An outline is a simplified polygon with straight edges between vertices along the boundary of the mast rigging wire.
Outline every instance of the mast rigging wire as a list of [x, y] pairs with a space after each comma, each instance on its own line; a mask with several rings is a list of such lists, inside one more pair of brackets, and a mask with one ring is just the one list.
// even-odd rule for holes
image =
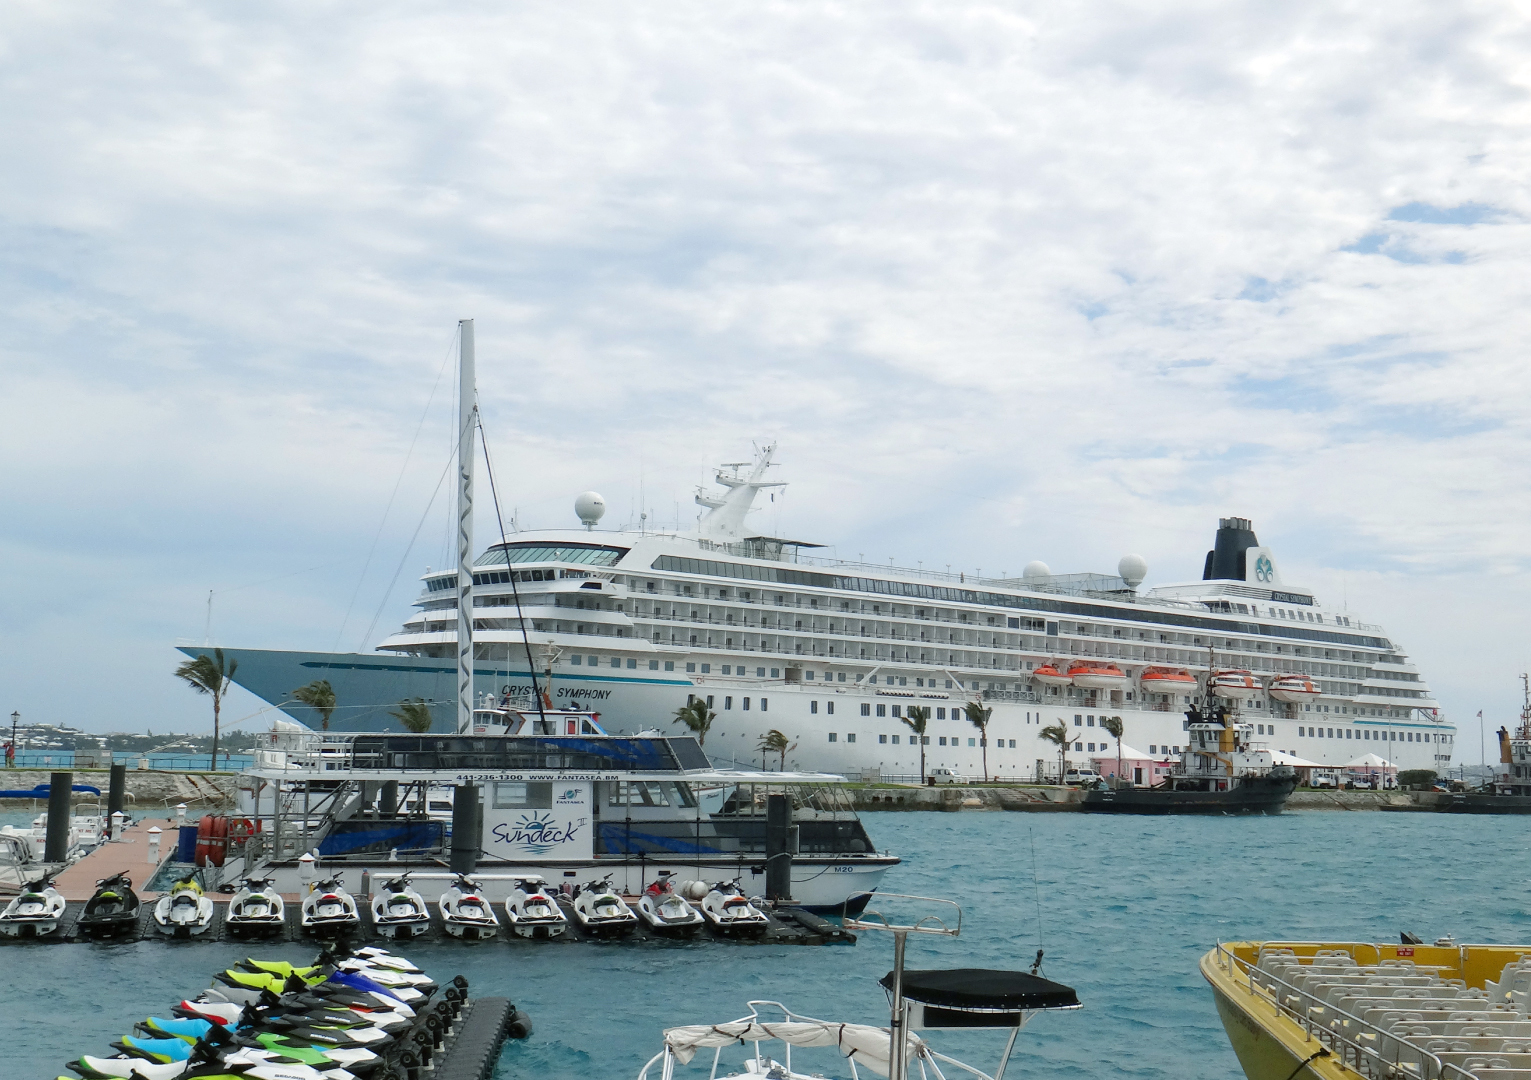
[[452, 466], [452, 458], [448, 458], [431, 497], [426, 506], [385, 592], [364, 637], [360, 648], [365, 648], [366, 641], [370, 640], [399, 576], [426, 521], [436, 498], [439, 494], [445, 478]]
[[539, 719], [546, 723], [542, 694], [537, 679], [536, 666], [531, 653], [525, 613], [521, 605], [516, 579], [516, 573], [509, 558], [508, 544], [495, 481], [492, 461], [480, 411], [476, 411], [481, 444], [484, 449], [485, 462], [498, 523], [502, 546], [506, 551], [506, 563], [521, 631]]

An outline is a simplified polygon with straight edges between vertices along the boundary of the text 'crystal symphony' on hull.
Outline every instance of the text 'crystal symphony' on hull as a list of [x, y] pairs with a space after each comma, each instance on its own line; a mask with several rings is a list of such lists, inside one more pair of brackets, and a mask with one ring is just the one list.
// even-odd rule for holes
[[[1334, 769], [1373, 753], [1399, 768], [1446, 770], [1456, 733], [1406, 653], [1384, 631], [1283, 582], [1272, 551], [1259, 545], [1249, 520], [1222, 519], [1200, 581], [1137, 591], [1147, 566], [1134, 555], [1123, 559], [1118, 574], [1055, 575], [1036, 562], [1019, 578], [984, 578], [817, 558], [814, 544], [755, 534], [746, 523], [757, 493], [782, 483], [769, 478], [774, 447], [765, 446], [751, 466], [719, 469], [721, 495], [697, 494], [707, 511], [695, 532], [595, 531], [600, 500], [581, 498], [585, 529], [523, 532], [482, 552], [473, 569], [474, 678], [478, 693], [525, 698], [532, 690], [523, 627], [544, 689], [555, 704], [596, 708], [613, 732], [670, 726], [676, 709], [701, 695], [718, 714], [704, 747], [714, 762], [762, 765], [761, 737], [773, 729], [787, 736], [789, 768], [911, 776], [920, 773], [920, 747], [904, 720], [911, 705], [929, 709], [924, 765], [976, 777], [984, 769], [1004, 780], [1055, 774], [1059, 755], [1038, 733], [1059, 721], [1068, 727], [1073, 762], [1113, 756], [1114, 741], [1099, 724], [1108, 716], [1122, 717], [1125, 741], [1159, 759], [1180, 752], [1185, 743], [1183, 710], [1203, 698], [1209, 679], [1219, 700], [1236, 703], [1266, 747]], [[351, 730], [388, 728], [399, 700], [418, 697], [435, 704], [436, 730], [454, 730], [458, 572], [427, 572], [414, 614], [373, 652], [345, 654], [223, 648], [239, 661], [236, 682], [309, 723], [313, 712], [289, 700], [293, 688], [323, 677], [338, 698], [337, 725]], [[961, 708], [974, 698], [993, 710], [986, 745]]]

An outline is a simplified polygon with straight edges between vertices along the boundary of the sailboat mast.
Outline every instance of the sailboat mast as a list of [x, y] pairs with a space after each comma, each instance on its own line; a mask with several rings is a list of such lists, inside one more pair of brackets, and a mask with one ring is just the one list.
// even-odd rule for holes
[[474, 708], [473, 681], [473, 486], [475, 455], [476, 387], [474, 340], [474, 323], [471, 318], [459, 322], [460, 336], [458, 475], [457, 513], [458, 563], [457, 584], [457, 732], [471, 734]]

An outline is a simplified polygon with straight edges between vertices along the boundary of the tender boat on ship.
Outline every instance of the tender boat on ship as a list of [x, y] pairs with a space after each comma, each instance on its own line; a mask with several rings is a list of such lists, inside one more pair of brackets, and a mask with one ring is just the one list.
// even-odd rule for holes
[[1522, 1080], [1531, 1075], [1531, 945], [1460, 945], [1448, 938], [1427, 946], [1406, 934], [1401, 944], [1303, 941], [1236, 942], [1221, 944], [1203, 956], [1200, 966], [1233, 1049], [1248, 1080], [1487, 1080]]

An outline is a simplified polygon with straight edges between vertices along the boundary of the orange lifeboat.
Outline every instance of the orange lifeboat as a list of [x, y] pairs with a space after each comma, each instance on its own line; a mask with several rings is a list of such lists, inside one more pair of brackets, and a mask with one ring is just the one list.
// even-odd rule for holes
[[1149, 693], [1182, 694], [1194, 692], [1198, 686], [1196, 678], [1183, 669], [1152, 667], [1145, 670], [1139, 680], [1143, 691]]
[[1306, 702], [1320, 697], [1322, 692], [1310, 677], [1304, 674], [1295, 673], [1282, 676], [1274, 680], [1270, 688], [1270, 696], [1277, 700], [1287, 702]]
[[1049, 663], [1040, 666], [1032, 673], [1032, 677], [1038, 682], [1050, 686], [1056, 686], [1071, 685], [1073, 679], [1059, 671], [1056, 665]]
[[1212, 672], [1209, 678], [1209, 692], [1216, 696], [1237, 701], [1248, 701], [1260, 695], [1264, 691], [1261, 683], [1251, 672], [1241, 669], [1225, 669]]
[[1076, 686], [1101, 689], [1115, 689], [1127, 686], [1130, 681], [1127, 675], [1118, 667], [1112, 664], [1081, 661], [1070, 666], [1068, 676]]

